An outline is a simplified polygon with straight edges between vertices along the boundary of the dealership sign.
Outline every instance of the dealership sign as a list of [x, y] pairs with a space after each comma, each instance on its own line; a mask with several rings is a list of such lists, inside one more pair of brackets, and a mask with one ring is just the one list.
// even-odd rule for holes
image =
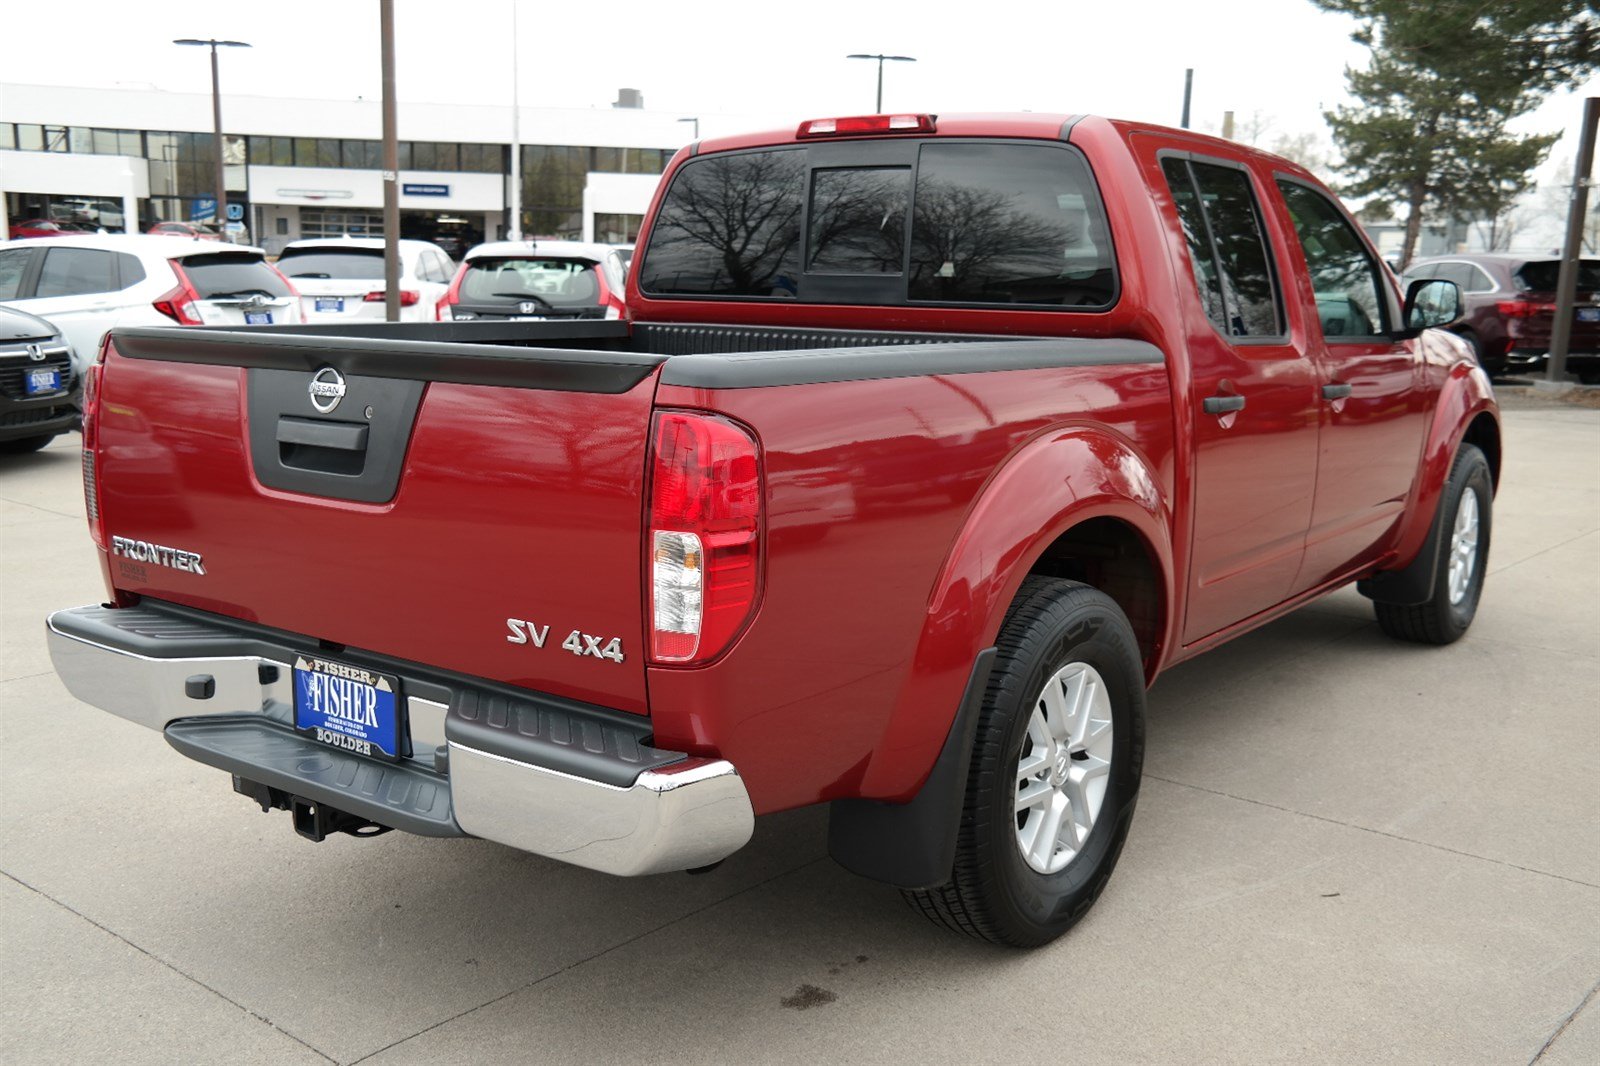
[[402, 194], [410, 196], [445, 197], [450, 196], [450, 186], [446, 184], [425, 184], [403, 183], [401, 187]]

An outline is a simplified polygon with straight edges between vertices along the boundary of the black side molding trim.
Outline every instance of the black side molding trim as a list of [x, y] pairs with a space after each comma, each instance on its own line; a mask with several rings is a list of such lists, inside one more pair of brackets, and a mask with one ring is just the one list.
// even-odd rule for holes
[[429, 340], [393, 339], [389, 336], [367, 336], [344, 330], [337, 334], [276, 332], [262, 329], [218, 330], [194, 328], [130, 328], [112, 330], [111, 341], [118, 355], [134, 359], [308, 372], [332, 365], [344, 375], [611, 394], [625, 393], [649, 376], [666, 357], [658, 355]]
[[903, 806], [859, 799], [833, 801], [830, 805], [828, 844], [831, 857], [846, 869], [861, 876], [904, 888], [929, 888], [944, 883], [951, 876], [978, 718], [998, 649], [990, 647], [977, 655], [962, 700], [932, 771], [915, 798]]
[[803, 350], [706, 355], [689, 354], [673, 356], [663, 369], [660, 383], [705, 388], [729, 389], [1002, 371], [1132, 364], [1161, 365], [1165, 359], [1159, 348], [1146, 342], [1119, 338], [1068, 338], [1047, 339], [988, 339], [977, 342], [960, 341]]

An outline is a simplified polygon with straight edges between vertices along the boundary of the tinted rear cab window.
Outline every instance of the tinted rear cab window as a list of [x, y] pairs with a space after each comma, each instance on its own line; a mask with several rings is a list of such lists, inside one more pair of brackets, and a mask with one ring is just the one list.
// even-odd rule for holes
[[1067, 145], [973, 142], [865, 141], [714, 155], [689, 162], [676, 175], [658, 214], [639, 267], [642, 290], [652, 295], [764, 298], [823, 303], [884, 303], [999, 304], [1095, 311], [1112, 305], [1116, 292], [1115, 264], [1103, 204], [1083, 156]]
[[226, 253], [214, 255], [194, 256], [181, 260], [182, 268], [200, 299], [242, 298], [257, 295], [273, 298], [290, 296], [290, 288], [259, 254], [241, 253]]
[[285, 250], [278, 260], [278, 269], [289, 278], [348, 280], [364, 280], [384, 278], [384, 253], [382, 249], [290, 249]]

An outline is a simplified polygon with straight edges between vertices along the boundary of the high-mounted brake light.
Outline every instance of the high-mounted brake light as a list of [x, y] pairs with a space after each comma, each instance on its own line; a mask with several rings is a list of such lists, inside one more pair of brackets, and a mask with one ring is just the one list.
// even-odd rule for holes
[[726, 419], [693, 411], [658, 411], [653, 424], [647, 564], [650, 576], [651, 660], [657, 663], [692, 666], [713, 659], [729, 646], [748, 621], [759, 596], [761, 564], [761, 476], [757, 443], [745, 429]]
[[883, 133], [930, 133], [935, 131], [934, 116], [926, 114], [886, 114], [810, 120], [801, 123], [797, 132], [798, 138]]

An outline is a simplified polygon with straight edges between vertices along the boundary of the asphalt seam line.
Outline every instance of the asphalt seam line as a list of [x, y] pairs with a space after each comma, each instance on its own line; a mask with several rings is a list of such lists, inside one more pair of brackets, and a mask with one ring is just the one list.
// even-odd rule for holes
[[1460, 850], [1371, 827], [1311, 813], [1272, 803], [1152, 774], [1144, 774], [1145, 778], [1162, 782], [1322, 822], [1436, 850], [1458, 856], [1473, 859], [1567, 882], [1593, 889], [1600, 889], [1599, 885], [1564, 875]]
[[181, 969], [150, 951], [46, 892], [6, 871], [0, 870], [1, 875], [71, 914], [236, 1008], [250, 1017], [287, 1037], [330, 1063], [338, 1064], [336, 1060], [283, 1027]]
[[526, 991], [576, 968], [603, 957], [766, 885], [772, 882], [799, 872], [827, 860], [827, 856], [822, 856], [778, 873], [642, 932], [509, 990], [501, 995], [436, 1022], [402, 1038], [351, 1061], [347, 1066], [355, 1066], [400, 1045], [411, 1041], [436, 1029]]
[[1597, 982], [1578, 1005], [1562, 1019], [1560, 1023], [1529, 1061], [1528, 1066], [1534, 1066], [1547, 1052], [1555, 1042], [1566, 1030], [1576, 1018], [1589, 1004], [1600, 991], [1600, 982]]

